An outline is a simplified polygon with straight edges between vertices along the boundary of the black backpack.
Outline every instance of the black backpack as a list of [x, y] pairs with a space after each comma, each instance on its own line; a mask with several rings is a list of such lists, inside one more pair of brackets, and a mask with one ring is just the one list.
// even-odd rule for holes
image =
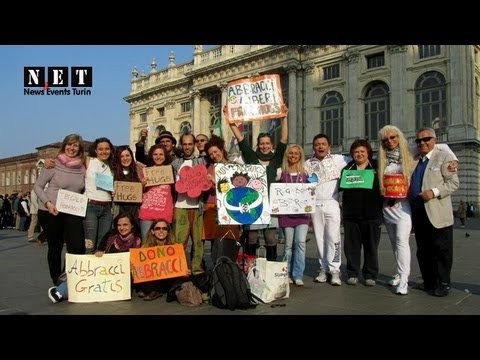
[[248, 282], [245, 275], [241, 270], [236, 263], [232, 261], [229, 257], [222, 256], [217, 259], [210, 278], [210, 289], [209, 293], [210, 297], [210, 304], [219, 308], [224, 308], [232, 310], [237, 309], [244, 309], [255, 308], [256, 306], [252, 296]]

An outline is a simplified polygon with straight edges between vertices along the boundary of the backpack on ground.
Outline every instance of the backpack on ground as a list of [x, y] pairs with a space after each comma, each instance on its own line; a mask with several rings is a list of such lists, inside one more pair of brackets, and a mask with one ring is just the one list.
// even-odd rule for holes
[[210, 278], [210, 290], [209, 295], [211, 304], [219, 308], [224, 308], [232, 310], [237, 309], [245, 309], [254, 308], [256, 305], [252, 298], [252, 296], [248, 282], [245, 275], [234, 261], [233, 261], [228, 257], [222, 256], [217, 259]]

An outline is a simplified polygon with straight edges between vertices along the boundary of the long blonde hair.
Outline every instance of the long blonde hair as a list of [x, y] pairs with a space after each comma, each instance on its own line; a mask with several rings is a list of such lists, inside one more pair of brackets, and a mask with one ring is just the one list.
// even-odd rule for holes
[[402, 131], [398, 127], [391, 125], [385, 125], [378, 133], [378, 140], [380, 145], [378, 152], [378, 169], [379, 183], [381, 194], [384, 195], [383, 177], [387, 164], [387, 160], [386, 151], [384, 145], [383, 139], [385, 139], [387, 133], [392, 133], [398, 136], [400, 156], [400, 162], [402, 170], [402, 173], [407, 182], [410, 182], [410, 178], [412, 174], [414, 166], [413, 156], [412, 155], [407, 141]]
[[305, 161], [305, 156], [303, 148], [300, 145], [296, 144], [290, 144], [287, 148], [284, 154], [282, 161], [282, 171], [284, 172], [288, 172], [289, 166], [288, 159], [288, 155], [289, 151], [293, 148], [297, 148], [299, 150], [300, 154], [300, 159], [297, 165], [297, 170], [298, 174], [305, 173], [305, 167], [304, 169]]

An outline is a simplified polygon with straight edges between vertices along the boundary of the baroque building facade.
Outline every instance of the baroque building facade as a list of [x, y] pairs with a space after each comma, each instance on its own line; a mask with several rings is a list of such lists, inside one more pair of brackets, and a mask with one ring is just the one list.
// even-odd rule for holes
[[[227, 100], [227, 82], [258, 75], [280, 74], [284, 99], [289, 109], [289, 143], [298, 143], [304, 147], [306, 154], [311, 154], [313, 136], [322, 132], [330, 136], [333, 153], [348, 153], [351, 143], [358, 138], [368, 138], [374, 150], [378, 150], [377, 132], [386, 124], [396, 125], [406, 134], [410, 144], [414, 144], [416, 130], [422, 127], [431, 127], [436, 130], [438, 141], [449, 144], [459, 159], [460, 188], [454, 195], [454, 204], [461, 199], [479, 205], [480, 131], [480, 46], [476, 45], [223, 45], [204, 50], [203, 45], [194, 45], [191, 62], [176, 65], [174, 53], [170, 52], [168, 68], [158, 70], [154, 59], [148, 72], [132, 70], [131, 93], [124, 98], [130, 105], [130, 144], [133, 149], [142, 128], [149, 127], [148, 144], [152, 144], [161, 130], [170, 130], [177, 139], [182, 133], [190, 131], [195, 134], [216, 132], [222, 134], [228, 145], [232, 136], [227, 124], [222, 118], [222, 109]], [[244, 132], [251, 145], [258, 134], [272, 128], [271, 120], [244, 123]]]

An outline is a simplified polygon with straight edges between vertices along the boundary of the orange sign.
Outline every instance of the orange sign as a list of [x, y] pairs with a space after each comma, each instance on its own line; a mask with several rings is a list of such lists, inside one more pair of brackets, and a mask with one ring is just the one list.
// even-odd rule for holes
[[156, 280], [183, 276], [187, 275], [188, 268], [184, 248], [182, 244], [169, 245], [143, 248], [130, 248], [130, 255], [131, 271], [134, 283], [138, 283]]

